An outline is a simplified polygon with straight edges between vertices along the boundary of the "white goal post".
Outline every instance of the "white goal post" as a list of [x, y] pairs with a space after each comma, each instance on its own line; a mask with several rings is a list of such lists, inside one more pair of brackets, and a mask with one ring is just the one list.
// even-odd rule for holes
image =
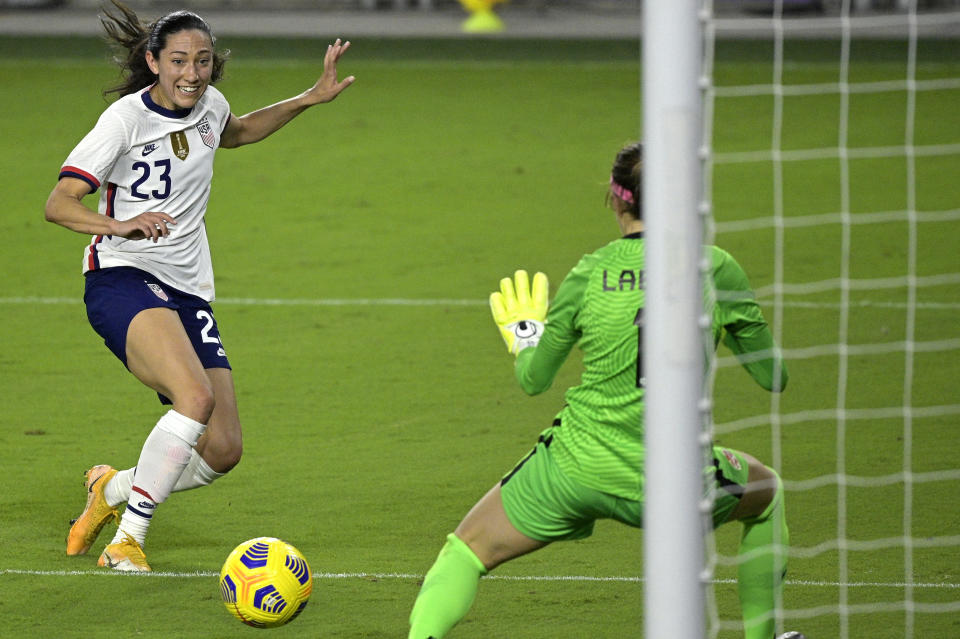
[[699, 17], [700, 0], [665, 0], [644, 2], [642, 59], [643, 71], [643, 183], [642, 204], [646, 226], [645, 293], [642, 350], [646, 383], [645, 406], [646, 457], [645, 461], [644, 610], [645, 638], [702, 639], [705, 630], [704, 541], [701, 508], [702, 494], [701, 415], [703, 391], [704, 351], [701, 342], [702, 289], [700, 271], [702, 248], [701, 212], [702, 170], [699, 152], [702, 139], [702, 101], [699, 83], [703, 45]]

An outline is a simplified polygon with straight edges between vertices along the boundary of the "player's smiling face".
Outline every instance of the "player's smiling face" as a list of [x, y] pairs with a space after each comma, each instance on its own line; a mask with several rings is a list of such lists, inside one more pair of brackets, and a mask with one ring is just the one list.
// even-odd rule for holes
[[156, 104], [169, 109], [177, 109], [192, 108], [203, 94], [210, 81], [213, 68], [213, 49], [209, 35], [203, 31], [190, 29], [169, 34], [165, 45], [156, 58], [150, 51], [146, 51], [146, 60], [151, 70], [159, 76], [157, 82], [150, 92], [151, 96]]

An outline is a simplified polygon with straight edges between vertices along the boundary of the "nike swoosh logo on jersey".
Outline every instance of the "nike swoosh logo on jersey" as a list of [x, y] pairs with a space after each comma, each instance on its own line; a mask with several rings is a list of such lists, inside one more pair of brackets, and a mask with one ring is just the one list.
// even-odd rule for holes
[[158, 144], [154, 143], [150, 143], [152, 144], [145, 145], [142, 151], [142, 156], [147, 156], [158, 148]]

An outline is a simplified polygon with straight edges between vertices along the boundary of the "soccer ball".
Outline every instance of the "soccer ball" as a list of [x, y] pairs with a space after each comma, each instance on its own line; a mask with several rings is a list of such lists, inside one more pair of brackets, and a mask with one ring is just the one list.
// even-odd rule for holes
[[222, 598], [228, 611], [245, 624], [260, 628], [276, 627], [287, 623], [299, 615], [307, 604], [312, 590], [312, 575], [306, 560], [295, 547], [279, 539], [271, 537], [260, 537], [241, 543], [228, 556], [220, 572], [220, 585]]

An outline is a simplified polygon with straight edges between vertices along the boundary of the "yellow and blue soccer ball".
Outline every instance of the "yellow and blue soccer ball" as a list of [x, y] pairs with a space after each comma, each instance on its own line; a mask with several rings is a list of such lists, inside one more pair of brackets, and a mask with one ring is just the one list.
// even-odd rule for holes
[[236, 547], [227, 558], [220, 572], [220, 585], [222, 598], [228, 611], [245, 624], [260, 628], [276, 627], [288, 623], [299, 615], [307, 604], [312, 591], [312, 575], [305, 557], [293, 546], [279, 539], [271, 537], [258, 537], [244, 542]]

